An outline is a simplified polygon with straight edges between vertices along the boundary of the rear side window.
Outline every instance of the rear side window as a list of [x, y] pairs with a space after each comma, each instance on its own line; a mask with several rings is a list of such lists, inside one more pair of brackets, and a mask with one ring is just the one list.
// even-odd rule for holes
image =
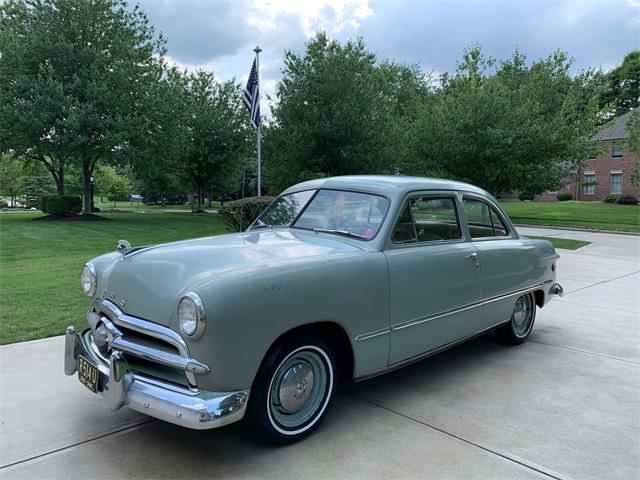
[[408, 201], [396, 225], [392, 238], [393, 243], [407, 243], [455, 240], [461, 239], [462, 235], [455, 205], [455, 200], [451, 197], [415, 197]]
[[477, 200], [465, 198], [463, 204], [469, 227], [471, 238], [475, 239], [480, 238], [509, 236], [509, 232], [506, 226], [494, 208], [484, 202]]

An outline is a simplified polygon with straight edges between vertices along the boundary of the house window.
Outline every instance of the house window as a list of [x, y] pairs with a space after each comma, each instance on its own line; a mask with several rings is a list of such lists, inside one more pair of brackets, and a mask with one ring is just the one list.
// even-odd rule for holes
[[595, 179], [595, 173], [586, 173], [584, 176], [584, 191], [585, 195], [594, 195], [595, 193], [596, 182]]
[[623, 144], [614, 144], [613, 146], [612, 153], [612, 157], [616, 158], [623, 157]]
[[611, 173], [611, 193], [618, 194], [616, 193], [621, 193], [622, 189], [622, 173]]

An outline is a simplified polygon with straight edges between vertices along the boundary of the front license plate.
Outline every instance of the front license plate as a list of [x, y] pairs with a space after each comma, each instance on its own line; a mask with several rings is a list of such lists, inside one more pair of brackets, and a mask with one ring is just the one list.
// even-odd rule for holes
[[86, 386], [90, 390], [95, 393], [99, 392], [98, 391], [98, 368], [88, 360], [82, 356], [79, 356], [78, 373], [78, 378], [82, 384]]

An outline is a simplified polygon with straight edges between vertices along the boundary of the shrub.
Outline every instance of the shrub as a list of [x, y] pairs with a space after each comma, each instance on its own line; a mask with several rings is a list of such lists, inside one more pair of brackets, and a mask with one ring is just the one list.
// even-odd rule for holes
[[632, 195], [620, 195], [615, 202], [617, 204], [633, 205], [637, 205], [639, 201], [638, 198]]
[[78, 196], [63, 196], [53, 195], [51, 196], [44, 196], [41, 198], [40, 205], [42, 211], [51, 215], [60, 216], [72, 216], [78, 214], [82, 208], [82, 199]]
[[273, 197], [264, 197], [249, 197], [239, 200], [227, 202], [218, 211], [219, 215], [226, 224], [239, 231], [244, 230], [257, 218], [274, 199]]
[[602, 201], [605, 203], [616, 203], [616, 202], [620, 197], [620, 195], [618, 194], [608, 194], [604, 196]]
[[8, 204], [5, 200], [0, 200], [0, 208], [8, 208], [9, 205]]
[[558, 201], [565, 201], [572, 200], [573, 198], [572, 194], [568, 192], [558, 192], [556, 196]]
[[525, 191], [523, 191], [519, 193], [518, 197], [520, 201], [530, 201], [534, 200], [535, 195], [532, 193]]

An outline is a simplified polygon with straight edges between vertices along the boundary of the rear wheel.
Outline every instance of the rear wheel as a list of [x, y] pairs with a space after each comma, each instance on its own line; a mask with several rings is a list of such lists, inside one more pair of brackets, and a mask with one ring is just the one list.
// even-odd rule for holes
[[504, 343], [514, 345], [523, 343], [530, 333], [534, 324], [536, 313], [536, 306], [534, 296], [532, 292], [521, 296], [516, 300], [510, 321], [506, 324], [495, 330], [496, 337]]
[[334, 395], [336, 382], [336, 369], [334, 355], [330, 347], [320, 340], [309, 338], [304, 338], [283, 340], [271, 351], [261, 368], [254, 382], [248, 407], [248, 415], [252, 425], [257, 428], [261, 437], [270, 443], [284, 444], [300, 440], [312, 432], [323, 418]]

